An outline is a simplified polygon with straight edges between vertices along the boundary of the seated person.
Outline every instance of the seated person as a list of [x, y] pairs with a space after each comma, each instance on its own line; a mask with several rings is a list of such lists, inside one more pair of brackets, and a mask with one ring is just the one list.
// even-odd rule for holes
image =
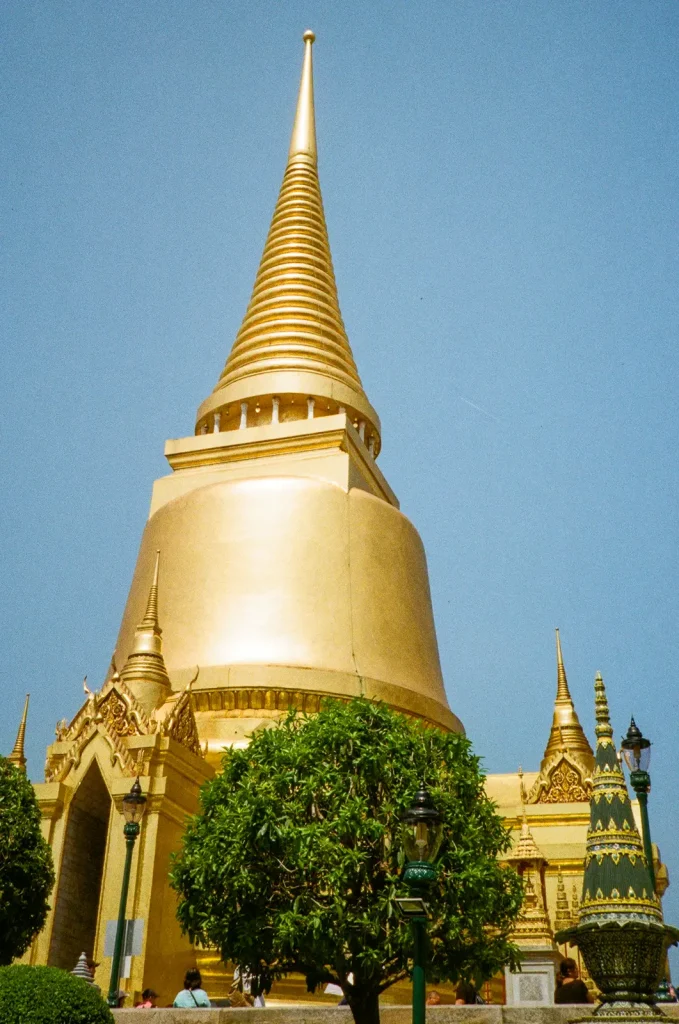
[[478, 1000], [477, 990], [471, 982], [463, 981], [458, 984], [456, 991], [455, 1005], [459, 1005], [476, 1004]]
[[184, 988], [176, 995], [173, 1005], [175, 1007], [185, 1008], [210, 1007], [211, 1004], [206, 992], [202, 988], [202, 981], [200, 972], [197, 969], [193, 968], [186, 971], [184, 982]]
[[565, 958], [560, 965], [554, 999], [555, 1004], [582, 1004], [591, 1002], [587, 987], [579, 977], [578, 966], [573, 958]]
[[136, 1008], [155, 1008], [156, 1006], [157, 993], [153, 989], [147, 988], [142, 991], [142, 1001], [136, 1004]]

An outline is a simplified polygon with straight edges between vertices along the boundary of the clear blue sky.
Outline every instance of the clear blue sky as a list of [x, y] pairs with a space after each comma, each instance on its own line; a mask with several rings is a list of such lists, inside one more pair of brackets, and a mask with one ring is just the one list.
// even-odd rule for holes
[[537, 768], [547, 738], [555, 689], [553, 627], [561, 626], [568, 677], [583, 722], [592, 736], [594, 672], [603, 670], [618, 735], [632, 715], [654, 742], [652, 824], [675, 881], [666, 903], [669, 921], [679, 925], [679, 851], [676, 844], [678, 699], [677, 425], [679, 4], [671, 0], [313, 3], [5, 0], [2, 6], [2, 391], [1, 750], [9, 751], [26, 690], [33, 694], [28, 743], [30, 775], [38, 780], [56, 719], [74, 713], [82, 698], [82, 674], [99, 686], [113, 649], [155, 477], [164, 474], [163, 441], [192, 433], [196, 407], [213, 387], [244, 312], [282, 175], [297, 90], [304, 28], [315, 29], [316, 98], [322, 184], [342, 308], [366, 391], [383, 419], [382, 467], [427, 549], [440, 648], [449, 697], [490, 772]]

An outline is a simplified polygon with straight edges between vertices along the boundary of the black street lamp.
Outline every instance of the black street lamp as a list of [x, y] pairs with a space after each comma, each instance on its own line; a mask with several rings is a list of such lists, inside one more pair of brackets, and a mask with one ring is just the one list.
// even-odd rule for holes
[[411, 806], [402, 817], [403, 844], [408, 861], [404, 874], [404, 880], [412, 893], [409, 897], [395, 899], [402, 914], [411, 921], [414, 939], [412, 1024], [425, 1024], [426, 972], [426, 932], [428, 913], [425, 897], [430, 886], [436, 880], [437, 874], [434, 863], [442, 841], [442, 828], [441, 817], [425, 788], [421, 785]]
[[127, 794], [123, 797], [122, 806], [125, 823], [123, 832], [126, 839], [126, 853], [117, 926], [116, 933], [108, 998], [108, 1005], [115, 1008], [118, 1004], [118, 991], [126, 917], [126, 910], [133, 848], [140, 831], [140, 822], [145, 810], [146, 798], [142, 793], [138, 777]]
[[639, 802], [642, 824], [642, 835], [644, 850], [647, 860], [654, 892], [656, 887], [647, 802], [650, 789], [650, 776], [648, 772], [651, 754], [651, 741], [644, 737], [633, 717], [627, 733], [621, 744], [621, 753], [630, 772], [630, 783], [636, 794]]

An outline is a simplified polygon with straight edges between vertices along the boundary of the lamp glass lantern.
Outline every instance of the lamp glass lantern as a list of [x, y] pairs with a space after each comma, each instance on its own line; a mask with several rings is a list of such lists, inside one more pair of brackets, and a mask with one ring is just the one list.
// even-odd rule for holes
[[417, 793], [411, 806], [402, 816], [402, 835], [404, 849], [409, 862], [433, 863], [438, 853], [442, 838], [442, 827], [441, 816], [435, 807], [427, 790], [422, 785]]
[[645, 738], [632, 717], [630, 726], [626, 735], [621, 744], [621, 751], [630, 772], [647, 772], [650, 763], [651, 751], [651, 741]]
[[122, 802], [122, 807], [123, 813], [126, 823], [131, 824], [138, 824], [143, 816], [147, 800], [142, 792], [138, 777], [129, 793], [124, 796]]

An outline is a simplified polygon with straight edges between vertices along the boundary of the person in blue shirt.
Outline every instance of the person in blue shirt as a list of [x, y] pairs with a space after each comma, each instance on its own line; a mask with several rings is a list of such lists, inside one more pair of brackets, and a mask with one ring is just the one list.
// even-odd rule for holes
[[177, 995], [173, 1003], [173, 1007], [184, 1008], [210, 1007], [211, 1004], [206, 992], [202, 988], [202, 981], [200, 972], [194, 968], [186, 971], [184, 982], [184, 987]]

